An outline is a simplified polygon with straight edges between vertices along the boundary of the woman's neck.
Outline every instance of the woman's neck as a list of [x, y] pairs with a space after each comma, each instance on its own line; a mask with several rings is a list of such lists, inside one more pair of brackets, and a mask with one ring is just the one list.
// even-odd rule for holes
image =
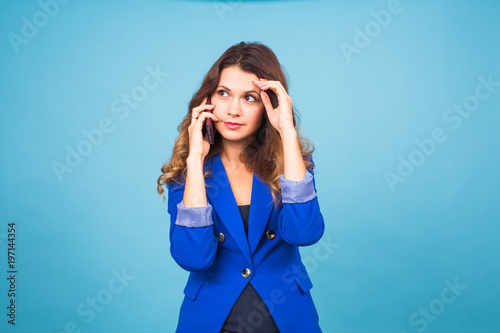
[[224, 164], [228, 166], [240, 166], [244, 163], [240, 159], [241, 152], [245, 149], [249, 142], [234, 142], [223, 140], [222, 143], [221, 148], [219, 151], [219, 155]]

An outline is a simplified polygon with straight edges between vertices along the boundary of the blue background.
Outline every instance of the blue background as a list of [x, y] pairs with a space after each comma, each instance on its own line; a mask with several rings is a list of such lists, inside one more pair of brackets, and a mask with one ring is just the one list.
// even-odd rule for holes
[[[391, 7], [390, 1], [69, 1], [47, 16], [42, 2], [17, 0], [0, 3], [1, 190], [0, 227], [0, 326], [2, 332], [78, 332], [125, 332], [174, 332], [187, 274], [170, 258], [168, 238], [169, 216], [155, 186], [161, 167], [170, 157], [178, 126], [187, 110], [188, 102], [213, 62], [230, 46], [241, 41], [259, 41], [271, 47], [289, 74], [290, 94], [301, 115], [300, 129], [315, 143], [317, 195], [327, 227], [320, 244], [300, 249], [314, 285], [312, 292], [324, 332], [476, 332], [499, 332], [498, 308], [500, 268], [498, 261], [499, 250], [500, 86], [478, 88], [483, 95], [489, 93], [467, 117], [445, 120], [454, 103], [472, 102], [481, 78], [500, 82], [500, 3], [496, 1], [459, 1], [402, 0], [382, 26], [374, 17]], [[17, 306], [16, 327], [7, 324], [7, 223], [16, 222]], [[72, 170], [58, 177], [53, 167], [55, 161], [64, 165], [68, 152], [87, 140], [82, 131], [93, 131], [107, 118], [111, 127]], [[114, 112], [121, 95], [139, 91], [149, 67], [167, 73], [128, 114]], [[89, 311], [88, 299], [97, 297], [106, 303], [93, 316], [78, 314], [78, 308]], [[441, 142], [429, 143], [435, 128], [442, 131]], [[386, 178], [388, 171], [404, 180], [391, 185]], [[411, 158], [417, 165], [405, 174], [402, 165]], [[23, 30], [31, 37], [18, 44], [11, 42], [14, 34], [23, 39]], [[125, 272], [129, 279], [121, 285], [113, 276]], [[415, 141], [428, 142], [428, 154], [420, 150]], [[357, 50], [349, 55], [342, 50], [349, 44]], [[37, 32], [22, 26], [38, 22]], [[448, 283], [462, 286], [453, 293]]]

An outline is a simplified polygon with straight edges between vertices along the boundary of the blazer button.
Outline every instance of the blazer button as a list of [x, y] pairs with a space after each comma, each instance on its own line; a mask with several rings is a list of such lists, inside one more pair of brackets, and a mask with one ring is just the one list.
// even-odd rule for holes
[[221, 243], [225, 241], [225, 235], [222, 233], [218, 233], [220, 234], [217, 234], [216, 238], [219, 243]]
[[269, 230], [266, 232], [267, 238], [271, 240], [275, 238], [275, 232], [273, 230]]
[[246, 278], [250, 276], [251, 272], [250, 269], [246, 268], [242, 271], [242, 276]]

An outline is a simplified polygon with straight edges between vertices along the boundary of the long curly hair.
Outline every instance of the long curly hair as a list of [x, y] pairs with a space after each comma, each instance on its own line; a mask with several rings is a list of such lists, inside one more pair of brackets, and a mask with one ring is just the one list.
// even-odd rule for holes
[[[235, 66], [245, 72], [252, 73], [259, 77], [269, 80], [280, 81], [288, 94], [288, 86], [284, 68], [280, 64], [274, 52], [264, 44], [258, 42], [248, 43], [242, 42], [232, 46], [223, 53], [206, 74], [200, 87], [193, 96], [189, 104], [189, 109], [182, 122], [177, 128], [180, 133], [176, 140], [170, 161], [164, 164], [161, 169], [162, 173], [157, 182], [157, 191], [165, 201], [162, 186], [175, 183], [183, 185], [186, 179], [186, 160], [189, 154], [189, 137], [188, 128], [191, 122], [192, 109], [202, 104], [204, 97], [213, 95], [219, 83], [222, 70], [228, 67]], [[280, 134], [270, 123], [264, 111], [264, 116], [255, 138], [241, 153], [240, 159], [245, 165], [247, 169], [252, 171], [266, 183], [271, 191], [275, 208], [281, 200], [281, 189], [279, 175], [284, 174], [284, 163], [283, 144]], [[293, 122], [297, 135], [300, 150], [307, 170], [314, 167], [311, 161], [311, 155], [315, 148], [311, 141], [301, 135], [298, 126], [300, 117], [296, 109], [292, 105]], [[205, 162], [213, 157], [221, 148], [220, 132], [216, 131], [214, 137], [214, 142], [205, 158]], [[204, 171], [204, 178], [212, 177], [209, 169]]]

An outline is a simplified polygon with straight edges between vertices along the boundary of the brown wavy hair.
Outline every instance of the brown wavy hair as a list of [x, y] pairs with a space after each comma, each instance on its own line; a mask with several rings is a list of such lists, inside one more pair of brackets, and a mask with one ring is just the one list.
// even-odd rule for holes
[[[157, 191], [165, 201], [163, 185], [177, 183], [181, 185], [185, 184], [186, 174], [186, 160], [189, 154], [189, 137], [188, 128], [191, 122], [192, 109], [202, 104], [204, 97], [213, 95], [219, 83], [222, 70], [228, 67], [235, 66], [245, 72], [252, 73], [258, 77], [270, 80], [280, 81], [288, 94], [288, 87], [285, 70], [280, 64], [274, 52], [264, 44], [258, 42], [248, 43], [242, 42], [232, 46], [223, 53], [206, 74], [200, 87], [193, 96], [189, 104], [189, 109], [182, 122], [177, 128], [180, 133], [176, 140], [170, 161], [163, 165], [161, 169], [162, 174], [157, 180]], [[264, 116], [255, 138], [241, 153], [240, 160], [270, 187], [275, 208], [281, 199], [281, 190], [279, 176], [284, 173], [284, 164], [283, 143], [279, 133], [270, 123], [265, 111]], [[296, 131], [301, 154], [307, 169], [315, 167], [311, 161], [311, 155], [314, 150], [314, 144], [301, 134], [298, 127], [300, 117], [296, 109], [292, 106], [293, 122]], [[215, 132], [214, 142], [204, 161], [211, 159], [221, 148], [220, 132]], [[204, 173], [204, 178], [211, 177], [211, 171], [207, 169]]]

